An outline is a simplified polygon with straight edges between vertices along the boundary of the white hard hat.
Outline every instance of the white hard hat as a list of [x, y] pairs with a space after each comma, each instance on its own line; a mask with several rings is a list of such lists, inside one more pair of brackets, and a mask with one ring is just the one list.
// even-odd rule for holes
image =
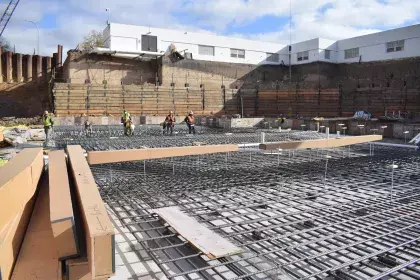
[[189, 114], [194, 114], [193, 110], [192, 112], [191, 110]]
[[48, 114], [48, 111], [44, 111], [44, 114]]

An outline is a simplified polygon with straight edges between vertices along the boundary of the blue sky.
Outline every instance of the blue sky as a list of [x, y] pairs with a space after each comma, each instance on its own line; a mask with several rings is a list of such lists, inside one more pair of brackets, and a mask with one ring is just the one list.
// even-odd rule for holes
[[[57, 44], [62, 44], [66, 50], [74, 48], [90, 30], [103, 30], [107, 17], [106, 8], [111, 8], [111, 21], [115, 22], [166, 28], [174, 28], [189, 31], [207, 32], [239, 37], [287, 44], [289, 39], [289, 0], [151, 0], [145, 1], [116, 0], [21, 0], [12, 19], [3, 35], [16, 47], [16, 52], [33, 53], [37, 41], [36, 28], [24, 20], [31, 20], [38, 23], [40, 30], [40, 53], [49, 56], [56, 48]], [[335, 40], [357, 36], [393, 28], [420, 23], [420, 1], [416, 0], [311, 0], [292, 0], [292, 38], [293, 42], [319, 37]], [[0, 0], [0, 11], [3, 12], [9, 0]]]

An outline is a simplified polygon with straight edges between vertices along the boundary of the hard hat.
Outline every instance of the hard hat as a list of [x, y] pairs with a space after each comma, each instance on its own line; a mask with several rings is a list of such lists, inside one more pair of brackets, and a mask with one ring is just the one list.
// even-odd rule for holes
[[189, 115], [190, 113], [191, 115], [194, 114], [193, 111], [190, 111]]
[[48, 114], [48, 111], [44, 111], [44, 114]]

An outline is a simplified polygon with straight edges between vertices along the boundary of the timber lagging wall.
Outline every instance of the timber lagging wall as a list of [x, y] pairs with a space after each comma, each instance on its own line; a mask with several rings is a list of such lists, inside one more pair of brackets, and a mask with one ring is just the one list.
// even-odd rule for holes
[[56, 83], [53, 90], [55, 111], [57, 115], [79, 115], [83, 114], [90, 115], [119, 115], [125, 109], [135, 115], [153, 115], [162, 116], [168, 114], [169, 111], [173, 111], [177, 114], [184, 115], [189, 111], [193, 111], [198, 115], [204, 115], [217, 114], [226, 110], [227, 112], [236, 113], [237, 108], [236, 103], [232, 104], [237, 90], [230, 90], [216, 89], [208, 90], [204, 88], [192, 89], [181, 88], [181, 89], [174, 88], [130, 85], [122, 86], [94, 85], [86, 84], [77, 85], [72, 84]]
[[181, 115], [193, 109], [198, 115], [242, 113], [242, 103], [244, 114], [250, 116], [268, 116], [289, 115], [334, 117], [339, 116], [352, 116], [355, 111], [366, 110], [377, 116], [382, 115], [386, 112], [401, 111], [413, 116], [420, 113], [420, 58], [370, 63], [332, 64], [322, 62], [292, 66], [292, 88], [289, 93], [288, 66], [263, 65], [259, 66], [252, 65], [190, 60], [184, 60], [173, 63], [166, 58], [147, 62], [104, 56], [88, 56], [78, 53], [69, 53], [65, 66], [63, 81], [69, 83], [56, 84], [54, 92], [55, 110], [60, 115], [75, 115], [84, 114], [93, 115], [120, 114], [124, 108], [138, 115], [166, 115], [170, 109]]

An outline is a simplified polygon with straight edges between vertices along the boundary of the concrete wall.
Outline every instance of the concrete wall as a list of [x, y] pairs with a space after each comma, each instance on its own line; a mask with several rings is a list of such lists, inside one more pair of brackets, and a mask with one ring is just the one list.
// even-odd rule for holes
[[150, 84], [154, 85], [156, 82], [156, 77], [158, 73], [158, 65], [156, 60], [150, 61], [140, 61], [132, 59], [127, 59], [108, 56], [104, 55], [88, 54], [77, 52], [69, 52], [66, 60], [64, 66], [62, 81], [66, 82], [70, 79], [71, 83], [78, 84], [84, 84], [85, 82], [89, 82], [93, 84], [110, 84], [119, 85], [124, 84], [128, 85], [133, 84], [137, 85]]

